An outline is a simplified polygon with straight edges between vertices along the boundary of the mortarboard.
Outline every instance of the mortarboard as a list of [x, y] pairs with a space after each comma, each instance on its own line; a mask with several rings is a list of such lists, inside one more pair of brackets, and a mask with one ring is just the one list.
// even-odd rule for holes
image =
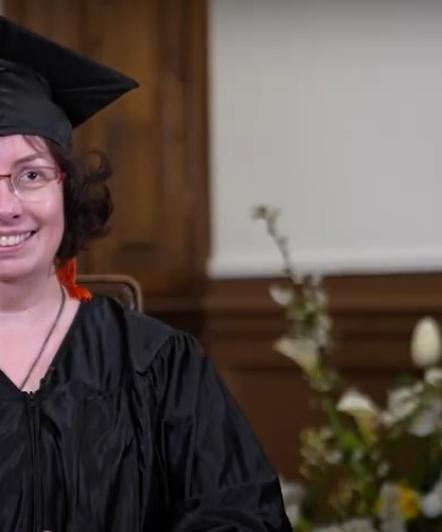
[[54, 141], [65, 148], [69, 148], [71, 143], [72, 129], [79, 125], [126, 92], [138, 86], [136, 81], [114, 70], [43, 37], [0, 16], [0, 135], [21, 134], [39, 135]]

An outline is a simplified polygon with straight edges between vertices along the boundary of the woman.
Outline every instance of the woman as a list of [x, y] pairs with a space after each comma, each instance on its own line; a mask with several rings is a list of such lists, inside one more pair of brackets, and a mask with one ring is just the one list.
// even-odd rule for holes
[[70, 278], [71, 261], [87, 240], [103, 232], [112, 207], [103, 181], [109, 174], [105, 165], [88, 174], [70, 153], [70, 130], [123, 93], [137, 85], [134, 81], [61, 47], [0, 17], [0, 347], [0, 531], [5, 532], [51, 532], [242, 531], [288, 531], [290, 527], [283, 511], [277, 477], [261, 453], [253, 435], [197, 342], [190, 336], [140, 314], [134, 313], [105, 297], [88, 297]]

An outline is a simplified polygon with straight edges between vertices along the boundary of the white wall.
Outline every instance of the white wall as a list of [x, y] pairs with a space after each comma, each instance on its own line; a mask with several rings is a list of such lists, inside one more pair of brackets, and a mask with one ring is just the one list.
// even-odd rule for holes
[[323, 271], [388, 271], [441, 269], [442, 265], [442, 66], [442, 2], [424, 0], [211, 0], [210, 16], [212, 231], [211, 275], [217, 276], [273, 274], [279, 270], [280, 260], [261, 224], [250, 219], [252, 205], [267, 203], [282, 207], [284, 228], [289, 232], [294, 255], [302, 266]]

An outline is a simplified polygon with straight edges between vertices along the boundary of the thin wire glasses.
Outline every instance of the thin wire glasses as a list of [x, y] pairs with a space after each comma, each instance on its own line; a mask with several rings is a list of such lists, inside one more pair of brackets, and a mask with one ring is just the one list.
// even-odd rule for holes
[[22, 169], [15, 171], [10, 174], [6, 174], [0, 175], [0, 180], [7, 179], [10, 190], [21, 200], [27, 202], [41, 202], [47, 199], [52, 183], [60, 183], [64, 180], [65, 174], [57, 168], [51, 167], [32, 167], [30, 168]]

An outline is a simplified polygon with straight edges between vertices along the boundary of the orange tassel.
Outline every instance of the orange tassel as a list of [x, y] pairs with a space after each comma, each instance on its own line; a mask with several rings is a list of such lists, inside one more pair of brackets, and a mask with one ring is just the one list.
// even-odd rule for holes
[[71, 297], [80, 300], [89, 301], [92, 299], [92, 295], [90, 291], [85, 288], [80, 286], [76, 284], [77, 262], [75, 258], [68, 261], [62, 265], [56, 265], [56, 271], [57, 277], [59, 281], [66, 289]]

